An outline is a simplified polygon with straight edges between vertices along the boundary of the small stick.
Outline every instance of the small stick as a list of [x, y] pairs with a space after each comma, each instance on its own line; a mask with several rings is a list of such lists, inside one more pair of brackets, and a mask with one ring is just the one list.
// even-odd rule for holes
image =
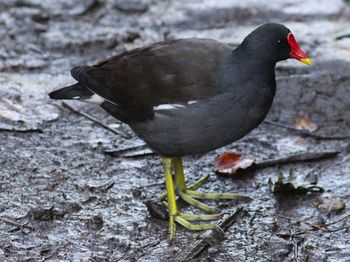
[[[210, 240], [214, 238], [216, 233], [212, 232], [211, 233], [211, 234], [203, 239], [199, 240], [196, 245], [192, 248], [190, 250], [187, 254], [184, 260], [185, 261], [191, 260], [196, 258], [197, 257], [207, 249], [210, 245]], [[237, 208], [234, 212], [227, 217], [227, 218], [220, 222], [218, 226], [223, 230], [221, 231], [226, 231], [233, 223], [237, 221], [238, 216], [243, 213], [243, 208]]]
[[14, 221], [10, 220], [6, 218], [0, 217], [0, 221], [2, 221], [2, 222], [16, 227], [30, 229], [30, 230], [34, 230], [33, 228], [27, 225], [18, 223]]
[[58, 254], [58, 248], [55, 248], [51, 253], [51, 254], [42, 258], [41, 262], [42, 262], [46, 261], [50, 259], [54, 256]]
[[[154, 155], [155, 153], [150, 150], [144, 151], [148, 148], [146, 144], [141, 144], [143, 145], [134, 146], [122, 149], [116, 150], [106, 150], [105, 153], [111, 155], [119, 157], [117, 156], [119, 156], [127, 158], [133, 158], [142, 157], [150, 155]], [[140, 153], [135, 152], [133, 155], [132, 151], [136, 151], [139, 150], [145, 150], [142, 152], [138, 152]]]
[[333, 229], [331, 229], [326, 232], [331, 233], [332, 233], [347, 229], [349, 229], [350, 227], [350, 226], [344, 226], [339, 228]]
[[62, 105], [68, 109], [72, 112], [82, 116], [88, 119], [106, 129], [114, 133], [115, 134], [122, 136], [124, 138], [130, 138], [126, 134], [121, 131], [114, 129], [103, 123], [94, 117], [80, 110], [79, 110], [65, 102], [62, 102]]
[[337, 151], [325, 151], [321, 152], [307, 152], [298, 154], [294, 154], [286, 157], [268, 160], [257, 162], [254, 167], [257, 168], [262, 168], [271, 167], [277, 165], [284, 165], [297, 162], [307, 162], [326, 159], [331, 158], [336, 156], [341, 152]]
[[[260, 161], [253, 164], [245, 169], [239, 169], [235, 172], [240, 173], [242, 173], [270, 167], [273, 167], [277, 165], [285, 165], [293, 163], [304, 162], [308, 162], [322, 160], [335, 157], [341, 152], [339, 151], [324, 151], [320, 152], [308, 152], [296, 154], [280, 158]], [[215, 172], [218, 174], [222, 174], [227, 175], [227, 173], [222, 173], [218, 171]]]
[[[141, 247], [142, 251], [145, 247], [146, 248], [150, 247], [152, 249], [146, 251], [149, 252], [150, 252], [155, 249], [159, 245], [161, 241], [160, 240], [156, 240], [155, 242], [147, 244]], [[130, 260], [130, 255], [127, 253], [125, 253], [125, 254], [115, 260], [115, 261], [119, 261], [123, 259], [126, 259]], [[144, 253], [138, 257], [136, 261], [140, 260], [139, 259], [147, 254], [146, 252], [142, 252]]]
[[350, 136], [327, 136], [315, 134], [310, 132], [306, 130], [300, 129], [295, 128], [291, 126], [279, 123], [273, 121], [265, 120], [263, 123], [275, 126], [293, 131], [302, 136], [307, 136], [320, 140], [341, 140], [350, 139]]
[[121, 149], [115, 150], [107, 150], [104, 152], [108, 154], [119, 155], [129, 151], [140, 150], [140, 149], [144, 149], [148, 146], [146, 144], [142, 144], [142, 145], [133, 146]]
[[[278, 217], [284, 218], [289, 220], [293, 220], [298, 222], [301, 223], [308, 224], [312, 227], [314, 228], [326, 230], [328, 232], [333, 232], [332, 230], [328, 229], [329, 226], [337, 224], [349, 218], [350, 218], [350, 214], [348, 214], [337, 220], [336, 221], [325, 224], [319, 225], [312, 224], [305, 221], [301, 221], [295, 218], [275, 213], [277, 214], [272, 214]], [[266, 215], [270, 216], [270, 214], [265, 212], [258, 211], [256, 210], [246, 209], [247, 212], [254, 212], [256, 215], [257, 211], [259, 214]], [[345, 226], [344, 228], [346, 228]]]
[[340, 222], [349, 218], [350, 216], [350, 214], [348, 214], [338, 220], [333, 222], [328, 223], [323, 226], [328, 227], [331, 225], [334, 225]]
[[293, 252], [294, 260], [295, 262], [299, 262], [298, 255], [298, 250], [299, 250], [297, 238], [296, 240], [295, 235], [293, 228], [290, 228], [290, 234], [293, 245]]
[[304, 224], [320, 230], [324, 230], [326, 226], [320, 225], [313, 224], [303, 220], [300, 220], [296, 218], [291, 217], [281, 214], [274, 214], [274, 216], [289, 220], [291, 220], [297, 222], [301, 224]]
[[13, 128], [0, 128], [0, 131], [7, 132], [13, 132], [26, 133], [30, 133], [34, 132], [43, 133], [42, 129], [38, 128], [21, 129]]

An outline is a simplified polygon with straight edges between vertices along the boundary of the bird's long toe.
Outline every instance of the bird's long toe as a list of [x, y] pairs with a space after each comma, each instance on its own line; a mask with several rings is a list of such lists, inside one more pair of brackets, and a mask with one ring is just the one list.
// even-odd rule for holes
[[212, 193], [202, 192], [191, 190], [186, 190], [185, 193], [193, 198], [198, 199], [232, 199], [241, 198], [242, 196], [238, 194], [232, 193]]
[[[215, 213], [216, 211], [215, 207], [208, 206], [208, 205], [201, 202], [194, 198], [185, 191], [179, 190], [178, 189], [177, 193], [180, 198], [190, 205], [200, 209], [209, 213]], [[194, 192], [196, 191], [191, 191]]]
[[183, 226], [184, 227], [190, 230], [199, 231], [203, 230], [207, 230], [219, 228], [219, 226], [215, 224], [194, 224], [188, 221], [188, 219], [186, 219], [180, 215], [176, 215], [175, 218], [176, 222]]

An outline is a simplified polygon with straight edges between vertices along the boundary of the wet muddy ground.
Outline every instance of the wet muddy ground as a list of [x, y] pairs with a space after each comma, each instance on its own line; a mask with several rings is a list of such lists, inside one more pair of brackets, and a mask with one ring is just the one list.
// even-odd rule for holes
[[[162, 1], [140, 0], [38, 1], [34, 0], [0, 1], [0, 173], [0, 261], [179, 261], [183, 260], [206, 261], [350, 261], [350, 190], [350, 6], [347, 1], [277, 1], [267, 4], [256, 1]], [[177, 239], [170, 247], [167, 241], [168, 223], [150, 216], [145, 203], [150, 200], [155, 200], [164, 189], [160, 157], [143, 150], [124, 154], [118, 157], [104, 153], [108, 150], [119, 150], [143, 144], [127, 126], [116, 121], [100, 108], [76, 102], [68, 103], [127, 134], [128, 138], [113, 133], [64, 107], [61, 102], [50, 101], [47, 96], [48, 91], [72, 82], [68, 72], [72, 66], [87, 63], [91, 64], [103, 58], [131, 48], [166, 39], [184, 37], [203, 37], [214, 38], [236, 46], [246, 34], [258, 25], [269, 21], [284, 23], [293, 31], [302, 46], [314, 60], [314, 66], [307, 67], [294, 61], [279, 63], [277, 70], [278, 89], [274, 105], [266, 122], [240, 141], [202, 156], [185, 157], [184, 162], [188, 180], [192, 181], [209, 174], [211, 178], [202, 190], [211, 191], [236, 192], [249, 197], [250, 201], [211, 201], [225, 213], [223, 220], [237, 212], [233, 223], [226, 228], [224, 239], [219, 235], [208, 237], [206, 233], [191, 233], [178, 226]], [[335, 151], [340, 152], [334, 157], [315, 161], [273, 165], [235, 175], [218, 175], [213, 172], [214, 159], [225, 151], [237, 152], [258, 162], [286, 157], [296, 154]], [[276, 195], [271, 189], [279, 176], [292, 180], [294, 186], [318, 184], [325, 192], [282, 192]], [[316, 132], [304, 134], [285, 127], [276, 126], [273, 122], [292, 128], [297, 118], [305, 119], [307, 115], [318, 128]], [[197, 253], [196, 248], [203, 247], [203, 238], [210, 244]], [[183, 209], [192, 212], [198, 211], [183, 205]]]

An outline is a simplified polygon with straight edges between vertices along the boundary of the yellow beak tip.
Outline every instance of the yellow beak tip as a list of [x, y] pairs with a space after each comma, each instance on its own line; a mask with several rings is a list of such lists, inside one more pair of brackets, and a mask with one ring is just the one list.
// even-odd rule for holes
[[300, 61], [301, 62], [308, 65], [312, 65], [312, 60], [309, 58], [304, 58], [300, 59]]

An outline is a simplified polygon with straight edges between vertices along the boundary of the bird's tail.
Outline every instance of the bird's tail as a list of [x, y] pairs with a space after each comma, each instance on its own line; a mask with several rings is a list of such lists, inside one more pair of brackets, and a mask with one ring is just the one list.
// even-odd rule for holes
[[89, 103], [100, 105], [104, 103], [105, 102], [104, 98], [94, 93], [79, 83], [77, 83], [70, 86], [64, 87], [62, 88], [49, 93], [49, 97], [52, 99], [69, 99], [78, 100]]
[[49, 97], [52, 99], [83, 99], [89, 97], [91, 97], [94, 93], [89, 90], [83, 86], [78, 83], [68, 86], [62, 88], [49, 93]]

